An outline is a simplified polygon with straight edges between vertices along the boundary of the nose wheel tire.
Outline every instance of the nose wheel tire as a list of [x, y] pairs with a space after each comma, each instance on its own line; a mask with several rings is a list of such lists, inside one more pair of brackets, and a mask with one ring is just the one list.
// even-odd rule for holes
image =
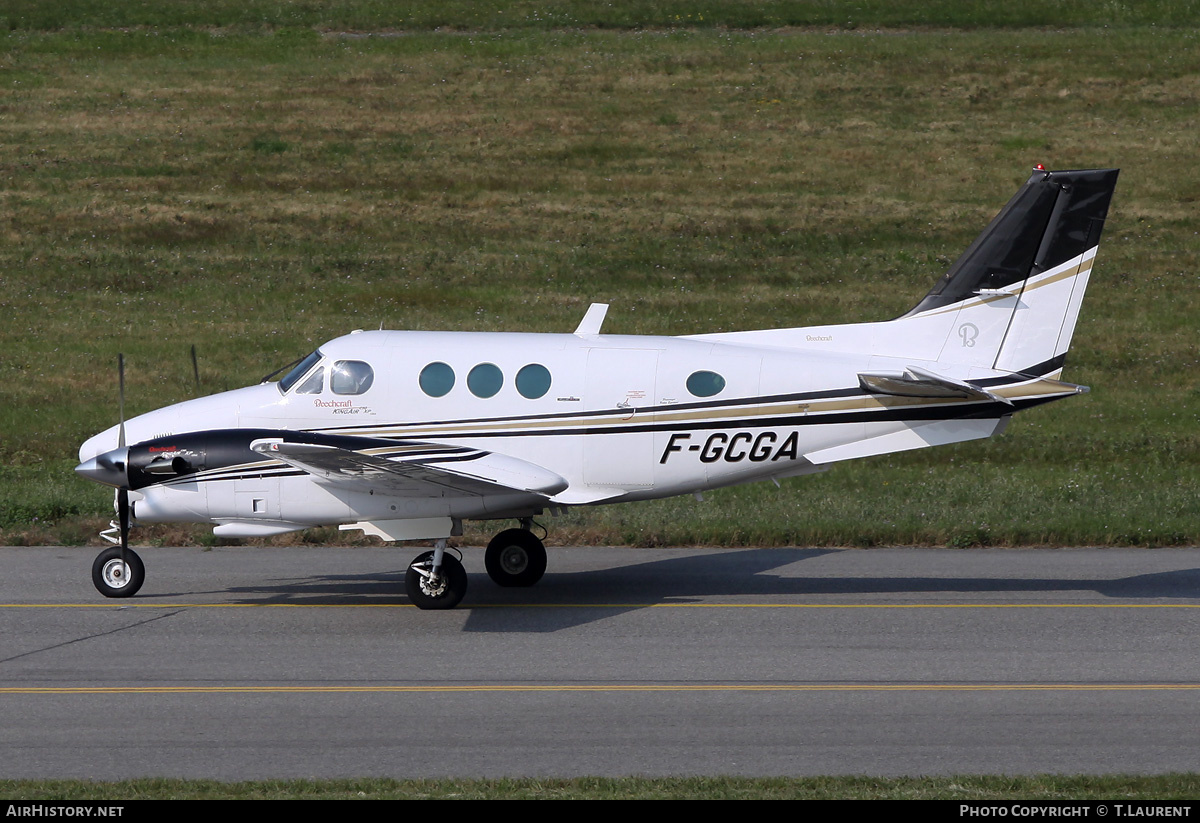
[[92, 569], [92, 579], [96, 588], [102, 595], [112, 598], [121, 598], [130, 597], [137, 593], [145, 579], [145, 568], [141, 558], [133, 551], [126, 548], [124, 561], [122, 561], [122, 551], [118, 546], [102, 551], [95, 559]]
[[536, 584], [544, 575], [547, 564], [546, 551], [543, 542], [526, 529], [515, 528], [501, 532], [489, 543], [485, 555], [485, 567], [490, 578], [498, 585], [505, 587], [527, 587]]
[[431, 570], [434, 552], [430, 551], [419, 555], [410, 565], [405, 576], [406, 590], [410, 601], [421, 610], [442, 610], [454, 608], [462, 599], [466, 591], [468, 579], [465, 569], [459, 560], [448, 553], [443, 555], [442, 564], [439, 575], [435, 578], [431, 575]]

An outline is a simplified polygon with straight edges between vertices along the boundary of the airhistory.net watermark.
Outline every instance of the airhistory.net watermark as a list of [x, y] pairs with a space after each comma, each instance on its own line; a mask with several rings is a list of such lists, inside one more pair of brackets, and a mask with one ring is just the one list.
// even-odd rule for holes
[[124, 806], [74, 805], [34, 804], [7, 804], [5, 817], [66, 817], [97, 818], [122, 817], [124, 810]]

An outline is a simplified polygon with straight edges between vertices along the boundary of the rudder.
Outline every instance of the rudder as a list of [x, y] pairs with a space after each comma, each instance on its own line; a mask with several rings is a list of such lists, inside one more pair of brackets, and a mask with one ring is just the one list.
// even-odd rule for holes
[[955, 313], [938, 360], [943, 363], [976, 365], [1005, 371], [1053, 376], [1059, 372], [1071, 338], [1119, 171], [1115, 169], [1049, 172], [1037, 168], [1027, 182], [931, 290], [904, 318], [928, 318]]

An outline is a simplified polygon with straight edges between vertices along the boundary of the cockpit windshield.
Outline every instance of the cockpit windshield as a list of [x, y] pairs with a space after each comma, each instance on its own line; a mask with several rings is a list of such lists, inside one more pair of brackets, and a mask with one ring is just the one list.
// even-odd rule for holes
[[323, 356], [320, 350], [316, 350], [306, 357], [280, 380], [278, 384], [281, 392], [285, 393], [319, 361], [321, 360]]

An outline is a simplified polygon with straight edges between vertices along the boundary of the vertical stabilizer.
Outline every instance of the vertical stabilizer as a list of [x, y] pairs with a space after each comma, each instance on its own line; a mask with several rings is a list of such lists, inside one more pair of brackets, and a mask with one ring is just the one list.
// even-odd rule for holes
[[1059, 372], [1070, 341], [1118, 174], [1116, 169], [1052, 172], [1038, 169], [960, 258], [905, 318], [951, 318], [938, 362], [981, 366], [1014, 372], [1049, 375]]
[[1118, 169], [1049, 172], [1039, 167], [996, 217], [911, 311], [892, 321], [700, 335], [694, 339], [897, 357], [927, 364], [939, 363], [949, 367], [941, 373], [965, 374], [976, 368], [1055, 378], [1060, 371], [1074, 328], [1118, 175]]

